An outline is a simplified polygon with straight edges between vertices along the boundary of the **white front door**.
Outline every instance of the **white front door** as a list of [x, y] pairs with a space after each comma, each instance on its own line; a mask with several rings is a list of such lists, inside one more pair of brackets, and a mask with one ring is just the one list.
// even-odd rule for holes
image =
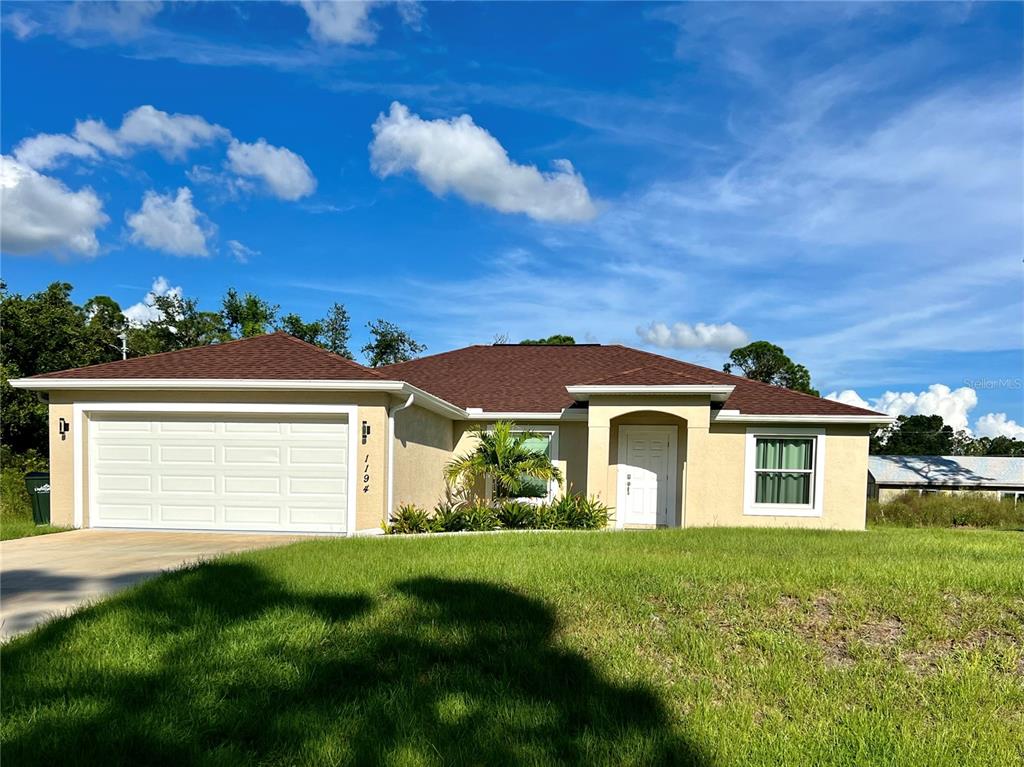
[[620, 525], [667, 525], [674, 522], [674, 515], [676, 471], [675, 427], [620, 426], [619, 443], [618, 488]]

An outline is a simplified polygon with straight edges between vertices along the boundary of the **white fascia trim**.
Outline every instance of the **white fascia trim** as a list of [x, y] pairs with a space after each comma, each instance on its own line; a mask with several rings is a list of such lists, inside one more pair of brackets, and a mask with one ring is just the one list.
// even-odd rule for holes
[[568, 409], [554, 412], [489, 412], [476, 408], [467, 408], [465, 420], [480, 421], [498, 421], [503, 420], [520, 422], [521, 421], [547, 422], [554, 421], [586, 421], [588, 417], [588, 411], [578, 409], [572, 410]]
[[895, 418], [880, 414], [876, 416], [868, 415], [863, 416], [857, 415], [774, 415], [740, 414], [735, 411], [721, 411], [712, 417], [712, 423], [741, 423], [816, 424], [843, 424], [886, 425], [893, 423]]
[[600, 395], [709, 395], [713, 401], [725, 401], [735, 388], [733, 385], [640, 385], [618, 386], [584, 385], [567, 386], [566, 390], [578, 400], [585, 400], [591, 396]]
[[405, 382], [390, 380], [251, 379], [79, 379], [69, 378], [29, 379], [23, 378], [10, 381], [12, 387], [41, 391], [68, 390], [143, 391], [152, 390], [201, 391], [217, 390], [222, 391], [324, 391], [347, 392], [380, 392], [406, 396], [415, 393], [418, 404], [451, 418], [466, 418], [466, 411], [439, 398]]
[[[755, 516], [800, 517], [822, 517], [824, 508], [825, 464], [826, 456], [825, 452], [826, 433], [824, 428], [747, 427], [745, 438], [744, 493], [744, 515]], [[814, 439], [813, 455], [814, 465], [812, 496], [812, 504], [807, 505], [787, 504], [756, 504], [756, 441], [758, 437], [771, 437], [773, 436], [809, 437]]]
[[324, 414], [345, 415], [348, 423], [348, 437], [347, 441], [349, 486], [347, 494], [346, 525], [345, 535], [353, 535], [356, 527], [356, 505], [358, 493], [356, 487], [358, 443], [358, 409], [356, 405], [328, 404], [213, 403], [209, 402], [193, 403], [166, 402], [148, 403], [105, 402], [75, 402], [73, 406], [73, 425], [74, 527], [81, 528], [84, 522], [84, 473], [83, 428], [88, 414], [95, 412], [126, 412], [146, 414], [167, 413], [204, 413], [285, 414]]

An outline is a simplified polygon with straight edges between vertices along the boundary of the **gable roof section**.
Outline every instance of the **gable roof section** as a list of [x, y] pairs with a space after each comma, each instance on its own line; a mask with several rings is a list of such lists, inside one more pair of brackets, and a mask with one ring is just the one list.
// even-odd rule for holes
[[274, 333], [212, 345], [168, 352], [33, 376], [31, 380], [60, 379], [189, 379], [224, 380], [383, 380], [376, 371], [278, 330]]
[[384, 376], [410, 383], [462, 408], [480, 408], [487, 412], [558, 412], [575, 404], [565, 386], [582, 385], [726, 385], [736, 387], [722, 408], [755, 415], [848, 416], [878, 416], [875, 412], [766, 384], [621, 345], [534, 346], [530, 345], [477, 345], [376, 369]]
[[924, 486], [1024, 487], [1024, 457], [958, 456], [906, 456], [872, 455], [869, 459], [868, 468], [876, 483], [881, 485]]

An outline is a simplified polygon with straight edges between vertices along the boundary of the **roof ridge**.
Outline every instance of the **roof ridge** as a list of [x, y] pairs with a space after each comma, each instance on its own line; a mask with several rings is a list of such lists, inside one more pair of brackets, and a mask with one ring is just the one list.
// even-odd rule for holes
[[271, 333], [231, 339], [227, 341], [204, 344], [142, 355], [137, 357], [129, 357], [77, 367], [39, 373], [30, 377], [44, 376], [74, 370], [85, 370], [109, 365], [137, 360], [157, 358], [210, 347], [216, 347], [221, 348], [253, 340], [284, 332], [279, 330]]
[[[822, 400], [826, 398], [771, 384], [711, 368], [682, 360], [678, 360], [641, 349], [632, 349], [648, 356], [671, 361], [675, 363], [706, 370], [759, 388], [767, 387], [775, 393], [781, 390], [788, 393], [813, 400]], [[851, 405], [833, 400], [826, 400], [833, 403], [865, 414], [884, 415], [884, 413]], [[620, 348], [631, 349], [621, 344], [614, 344]]]
[[322, 354], [327, 355], [337, 362], [343, 363], [348, 366], [353, 366], [361, 370], [380, 378], [384, 378], [376, 370], [324, 348], [299, 338], [282, 330], [277, 330], [272, 333], [263, 335], [283, 335], [285, 339]]
[[455, 354], [474, 348], [488, 348], [495, 345], [491, 344], [471, 344], [471, 345], [418, 357], [400, 362], [380, 366], [380, 369], [389, 368], [395, 368], [427, 360], [430, 360]]
[[619, 371], [594, 379], [584, 382], [583, 385], [597, 385], [603, 381], [624, 376], [641, 371], [652, 369], [658, 370], [675, 375], [680, 375], [689, 378], [693, 378], [689, 374], [675, 371], [663, 366], [653, 364], [643, 365]]

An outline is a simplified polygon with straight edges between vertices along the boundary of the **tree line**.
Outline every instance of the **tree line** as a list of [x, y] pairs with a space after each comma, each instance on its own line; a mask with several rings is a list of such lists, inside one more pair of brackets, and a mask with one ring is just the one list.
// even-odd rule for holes
[[[308, 322], [296, 313], [282, 314], [279, 306], [256, 295], [228, 289], [216, 311], [202, 310], [196, 300], [172, 293], [153, 296], [151, 318], [140, 322], [129, 321], [116, 300], [102, 294], [77, 305], [71, 298], [72, 285], [56, 281], [42, 291], [25, 296], [9, 292], [6, 285], [0, 281], [0, 441], [6, 454], [35, 451], [45, 456], [47, 441], [47, 408], [30, 392], [12, 389], [9, 380], [53, 371], [119, 360], [125, 344], [129, 358], [219, 343], [280, 330], [352, 360], [350, 316], [344, 305], [334, 303], [323, 318]], [[367, 323], [370, 339], [360, 350], [370, 367], [407, 361], [427, 349], [399, 326], [382, 318]]]

